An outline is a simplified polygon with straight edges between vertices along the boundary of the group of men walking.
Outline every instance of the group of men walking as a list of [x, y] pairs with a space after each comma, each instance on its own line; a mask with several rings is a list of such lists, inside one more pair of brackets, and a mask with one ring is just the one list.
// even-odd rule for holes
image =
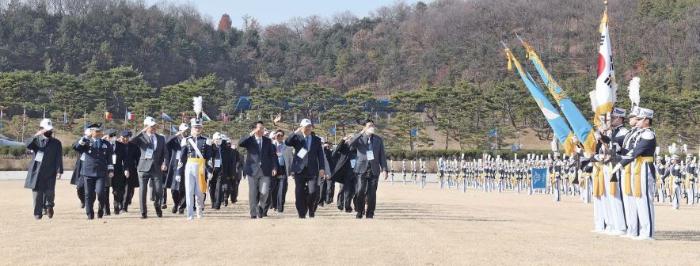
[[[284, 130], [268, 131], [261, 120], [254, 123], [249, 134], [233, 144], [224, 134], [214, 133], [211, 139], [204, 137], [202, 119], [193, 118], [189, 124], [181, 124], [177, 133], [167, 138], [157, 132], [159, 125], [153, 117], [146, 117], [143, 130], [134, 135], [127, 130], [118, 133], [113, 130], [103, 131], [99, 123], [87, 126], [83, 136], [72, 145], [78, 156], [71, 181], [76, 187], [77, 194], [88, 219], [100, 218], [114, 211], [115, 215], [129, 211], [135, 187], [139, 187], [139, 208], [143, 219], [148, 218], [148, 203], [150, 199], [157, 217], [162, 217], [167, 205], [167, 190], [171, 189], [172, 213], [185, 213], [188, 220], [203, 217], [204, 203], [208, 190], [212, 209], [217, 210], [231, 202], [236, 204], [241, 177], [248, 180], [250, 218], [255, 219], [266, 217], [270, 209], [283, 213], [289, 178], [295, 182], [295, 206], [299, 218], [315, 218], [317, 207], [333, 203], [336, 183], [341, 183], [337, 201], [340, 211], [352, 212], [354, 206], [357, 218], [373, 218], [376, 206], [376, 194], [379, 176], [383, 171], [384, 179], [388, 177], [386, 155], [382, 138], [375, 134], [375, 126], [372, 120], [367, 120], [361, 132], [347, 136], [336, 145], [324, 141], [313, 132], [314, 127], [309, 119], [303, 119], [297, 129], [286, 137]], [[44, 118], [35, 137], [29, 142], [28, 148], [35, 154], [24, 186], [33, 190], [34, 217], [40, 219], [45, 215], [53, 217], [55, 182], [63, 173], [63, 154], [61, 142], [53, 137], [53, 128], [50, 120]], [[245, 150], [245, 158], [238, 152], [237, 146]], [[110, 188], [113, 195], [112, 207], [109, 201]], [[93, 209], [97, 200], [97, 214]]]

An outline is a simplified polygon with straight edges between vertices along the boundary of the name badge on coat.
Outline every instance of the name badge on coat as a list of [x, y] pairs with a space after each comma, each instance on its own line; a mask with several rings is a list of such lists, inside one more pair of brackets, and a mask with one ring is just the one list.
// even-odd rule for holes
[[356, 164], [356, 159], [353, 159], [349, 162], [351, 162], [351, 167], [354, 168], [355, 168]]
[[215, 159], [214, 162], [214, 167], [216, 168], [220, 168], [221, 166], [221, 160], [219, 159]]
[[146, 150], [144, 154], [144, 158], [147, 159], [152, 159], [153, 157], [153, 153], [154, 153], [153, 149], [150, 149], [150, 148]]
[[35, 158], [34, 160], [38, 162], [42, 162], [43, 160], [44, 155], [43, 151], [38, 151], [36, 154]]
[[370, 161], [375, 159], [374, 155], [372, 150], [368, 150], [366, 154], [367, 160]]
[[112, 163], [115, 164], [117, 163], [117, 156], [118, 155], [114, 154], [112, 156]]
[[302, 159], [305, 157], [308, 152], [305, 148], [301, 148], [297, 154], [298, 157]]
[[82, 153], [80, 157], [80, 161], [85, 161], [86, 157], [85, 153]]

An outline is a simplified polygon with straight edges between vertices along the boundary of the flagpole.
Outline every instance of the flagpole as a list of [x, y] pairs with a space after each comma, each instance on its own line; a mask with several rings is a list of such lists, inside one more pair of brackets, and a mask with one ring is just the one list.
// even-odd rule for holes
[[21, 142], [24, 142], [25, 127], [26, 121], [26, 106], [23, 106], [23, 115], [22, 119], [21, 136]]

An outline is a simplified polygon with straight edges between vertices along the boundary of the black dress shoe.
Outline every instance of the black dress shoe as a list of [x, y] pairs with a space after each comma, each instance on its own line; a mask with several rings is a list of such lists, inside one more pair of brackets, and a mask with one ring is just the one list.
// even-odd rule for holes
[[368, 215], [370, 214], [366, 215], [366, 218], [369, 219], [373, 219], [373, 215]]
[[252, 216], [249, 218], [253, 219], [257, 219], [257, 216]]
[[157, 217], [161, 218], [163, 216], [162, 213], [163, 212], [157, 212], [156, 215], [157, 213]]
[[141, 215], [141, 219], [146, 219], [147, 218], [147, 214], [143, 213]]
[[90, 214], [92, 215], [88, 215], [87, 218], [89, 220], [93, 220], [94, 218], [94, 214]]
[[173, 214], [177, 213], [178, 209], [177, 210], [177, 206], [173, 206], [172, 210], [171, 211]]
[[345, 212], [347, 213], [351, 213], [352, 211], [352, 209], [346, 209]]
[[83, 202], [81, 202], [80, 207], [82, 209], [86, 208], [85, 207], [85, 203]]
[[300, 215], [299, 216], [300, 219], [304, 219], [307, 217]]
[[309, 213], [309, 218], [314, 218], [315, 217], [315, 213]]
[[356, 216], [357, 219], [362, 219], [363, 218], [363, 214], [361, 213], [357, 213]]
[[97, 214], [97, 218], [100, 219], [103, 217], [103, 210], [98, 210]]
[[42, 215], [34, 215], [34, 217], [37, 221], [38, 220], [42, 219]]
[[168, 209], [167, 204], [162, 204], [161, 208], [163, 209], [167, 209], [167, 207]]
[[179, 209], [178, 214], [184, 214], [184, 209]]
[[110, 208], [105, 208], [105, 216], [110, 216], [111, 215], [111, 211]]
[[49, 219], [51, 219], [53, 217], [54, 213], [54, 211], [52, 207], [50, 208], [48, 208], [47, 213]]

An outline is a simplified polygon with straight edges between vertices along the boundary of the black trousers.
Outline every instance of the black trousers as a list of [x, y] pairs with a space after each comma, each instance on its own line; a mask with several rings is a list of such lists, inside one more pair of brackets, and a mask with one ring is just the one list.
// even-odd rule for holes
[[54, 203], [55, 191], [52, 189], [46, 189], [40, 188], [32, 190], [34, 213], [35, 216], [42, 216], [44, 209], [49, 208], [54, 208]]
[[89, 177], [85, 176], [84, 179], [85, 201], [85, 210], [88, 217], [90, 218], [94, 217], [94, 211], [93, 206], [96, 199], [98, 200], [98, 206], [102, 206], [104, 202], [100, 202], [106, 198], [102, 194], [104, 193], [105, 183], [105, 177]]
[[355, 194], [355, 182], [344, 181], [347, 183], [341, 185], [340, 190], [338, 194], [337, 205], [339, 209], [343, 209], [349, 212], [353, 211], [352, 210], [352, 205]]
[[284, 212], [284, 207], [286, 199], [286, 195], [288, 188], [288, 179], [286, 175], [282, 175], [275, 178], [272, 183], [274, 188], [275, 193], [275, 197], [271, 199], [274, 203], [275, 210], [280, 213]]
[[209, 192], [211, 200], [212, 206], [212, 208], [216, 209], [220, 208], [221, 205], [224, 199], [223, 198], [223, 187], [222, 189], [223, 182], [222, 178], [219, 174], [215, 173], [213, 177], [210, 180], [208, 185], [209, 187]]
[[336, 203], [336, 207], [337, 205], [338, 209], [343, 210], [344, 208], [344, 194], [343, 196], [344, 185], [342, 184], [340, 184], [340, 190], [337, 196]]
[[316, 177], [295, 176], [295, 203], [298, 214], [300, 218], [305, 218], [308, 212], [309, 216], [314, 216], [315, 214], [317, 204], [317, 200], [319, 192], [318, 178]]
[[335, 182], [331, 180], [324, 180], [323, 183], [325, 185], [324, 196], [323, 195], [326, 204], [332, 204], [334, 200], [335, 188]]
[[241, 180], [241, 179], [237, 177], [235, 178], [234, 178], [230, 196], [231, 196], [231, 202], [233, 203], [237, 202], [238, 195], [240, 182]]
[[85, 189], [84, 184], [81, 186], [77, 186], [77, 191], [76, 189], [77, 195], [82, 205], [86, 204], [85, 203], [85, 199], [86, 197], [85, 193]]
[[160, 202], [162, 197], [163, 187], [162, 177], [146, 172], [139, 173], [139, 177], [140, 197], [139, 196], [140, 204], [141, 214], [146, 216], [147, 212], [147, 199], [149, 184], [149, 180], [154, 193], [154, 207], [157, 214], [161, 212], [161, 206]]
[[103, 199], [100, 202], [99, 210], [103, 210], [107, 212], [109, 214], [110, 205], [109, 196], [110, 192], [110, 187], [105, 185], [102, 195]]
[[124, 199], [126, 192], [126, 183], [122, 182], [118, 184], [113, 184], [112, 188], [113, 200], [113, 204], [115, 208], [116, 209], [122, 209], [123, 207]]
[[[355, 207], [356, 211], [360, 214], [365, 214], [370, 217], [374, 216], [374, 212], [376, 207], [376, 194], [378, 183], [378, 175], [373, 175], [369, 169], [363, 174], [358, 174], [357, 177], [356, 191], [355, 202]], [[365, 210], [365, 202], [366, 204], [366, 213]]]

